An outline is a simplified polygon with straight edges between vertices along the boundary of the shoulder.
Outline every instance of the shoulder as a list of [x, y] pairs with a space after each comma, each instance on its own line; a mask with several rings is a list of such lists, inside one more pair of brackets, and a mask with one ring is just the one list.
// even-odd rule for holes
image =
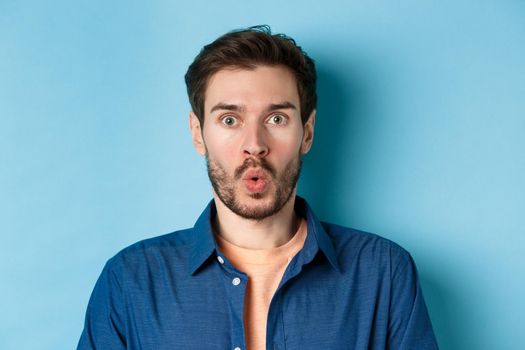
[[369, 263], [377, 266], [383, 263], [389, 266], [395, 266], [403, 262], [407, 263], [412, 260], [408, 251], [395, 242], [380, 235], [331, 223], [321, 222], [322, 226], [332, 242], [335, 251], [341, 263], [350, 262]]
[[131, 269], [144, 268], [153, 263], [168, 260], [172, 260], [186, 254], [193, 242], [193, 229], [189, 228], [150, 238], [139, 241], [124, 248], [107, 261], [106, 268], [111, 270]]

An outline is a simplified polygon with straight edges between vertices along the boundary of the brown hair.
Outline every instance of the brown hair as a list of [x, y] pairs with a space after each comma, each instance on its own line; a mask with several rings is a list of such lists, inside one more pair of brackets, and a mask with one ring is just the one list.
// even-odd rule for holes
[[197, 115], [202, 126], [204, 121], [204, 101], [207, 84], [211, 76], [222, 69], [229, 68], [255, 69], [257, 65], [283, 65], [292, 71], [296, 79], [300, 103], [301, 116], [303, 124], [307, 121], [311, 113], [315, 109], [317, 104], [316, 81], [317, 77], [314, 62], [296, 43], [293, 39], [283, 34], [272, 34], [269, 26], [263, 25], [232, 31], [220, 37], [203, 48], [189, 67], [185, 77], [188, 95], [193, 112]]

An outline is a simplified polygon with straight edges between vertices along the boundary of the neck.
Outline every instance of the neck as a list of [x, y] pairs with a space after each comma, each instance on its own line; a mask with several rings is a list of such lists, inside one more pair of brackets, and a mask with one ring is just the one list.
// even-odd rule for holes
[[271, 216], [261, 220], [256, 220], [246, 219], [239, 216], [226, 207], [215, 193], [214, 198], [217, 210], [217, 214], [214, 224], [214, 231], [226, 240], [235, 245], [243, 248], [252, 249], [267, 249], [280, 246], [288, 242], [294, 235], [298, 228], [300, 221], [296, 215], [294, 210], [295, 198], [295, 189], [290, 198], [280, 211]]

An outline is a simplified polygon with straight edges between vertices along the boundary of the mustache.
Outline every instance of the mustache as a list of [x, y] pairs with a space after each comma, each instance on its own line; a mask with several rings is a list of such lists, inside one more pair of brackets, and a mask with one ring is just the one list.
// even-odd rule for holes
[[263, 169], [269, 173], [273, 177], [275, 177], [276, 172], [272, 166], [264, 159], [263, 159], [248, 158], [244, 160], [243, 164], [236, 169], [234, 173], [234, 177], [238, 180], [241, 179], [242, 175], [248, 168], [253, 167], [259, 167]]

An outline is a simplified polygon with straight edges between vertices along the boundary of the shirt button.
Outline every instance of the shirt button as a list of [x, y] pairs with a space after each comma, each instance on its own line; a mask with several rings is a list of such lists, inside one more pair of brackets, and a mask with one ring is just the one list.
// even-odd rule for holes
[[224, 260], [221, 256], [217, 256], [217, 260], [218, 260], [220, 264], [224, 264]]
[[[235, 286], [239, 285], [241, 282], [240, 278], [236, 277], [234, 279], [233, 277], [232, 284]], [[238, 348], [239, 350], [241, 349], [239, 348]]]
[[234, 350], [241, 350], [241, 348], [239, 347], [235, 347]]

